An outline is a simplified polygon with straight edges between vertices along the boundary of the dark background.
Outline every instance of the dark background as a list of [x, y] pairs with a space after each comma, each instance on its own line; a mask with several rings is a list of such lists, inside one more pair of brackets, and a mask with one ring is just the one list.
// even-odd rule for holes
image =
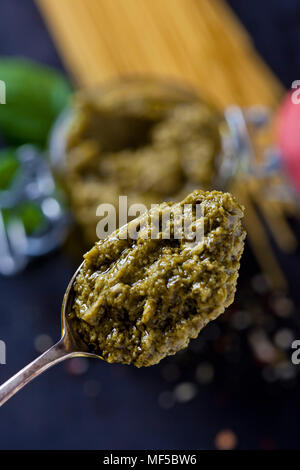
[[[0, 411], [0, 447], [4, 449], [48, 448], [151, 449], [211, 449], [215, 447], [215, 436], [220, 430], [229, 429], [236, 434], [239, 449], [258, 448], [300, 448], [298, 425], [300, 419], [299, 398], [300, 386], [297, 380], [284, 387], [267, 384], [261, 379], [254, 361], [247, 349], [240, 347], [235, 354], [241, 354], [240, 363], [217, 360], [215, 380], [210, 384], [197, 387], [197, 394], [193, 400], [168, 407], [162, 404], [174, 386], [182, 381], [190, 381], [199, 356], [178, 355], [153, 368], [140, 370], [95, 361], [76, 363], [68, 362], [57, 366], [39, 378], [6, 404]], [[62, 251], [29, 265], [26, 272], [12, 279], [0, 279], [0, 338], [7, 343], [7, 365], [0, 367], [0, 382], [4, 381], [37, 355], [33, 340], [40, 334], [48, 334], [55, 341], [60, 335], [59, 319], [60, 305], [67, 284], [76, 266], [74, 260]], [[300, 4], [298, 0], [230, 0], [229, 4], [233, 7], [250, 33], [257, 48], [266, 61], [287, 87], [300, 76]], [[32, 0], [0, 0], [0, 55], [23, 55], [62, 69], [62, 64], [40, 16]], [[291, 283], [292, 294], [297, 306], [299, 255], [292, 258], [281, 259]], [[240, 283], [246, 283], [250, 272], [255, 274], [256, 266], [249, 261], [250, 257], [248, 252]], [[173, 380], [165, 367], [171, 364], [181, 374]], [[209, 345], [205, 355], [212, 362], [216, 360]], [[211, 328], [207, 334], [208, 342], [213, 332]]]

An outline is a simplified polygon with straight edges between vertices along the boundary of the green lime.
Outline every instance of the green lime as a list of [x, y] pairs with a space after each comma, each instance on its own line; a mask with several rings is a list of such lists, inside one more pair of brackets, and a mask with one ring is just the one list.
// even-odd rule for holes
[[15, 149], [9, 148], [0, 151], [0, 190], [7, 190], [10, 186], [16, 174], [19, 167], [19, 161], [18, 161]]

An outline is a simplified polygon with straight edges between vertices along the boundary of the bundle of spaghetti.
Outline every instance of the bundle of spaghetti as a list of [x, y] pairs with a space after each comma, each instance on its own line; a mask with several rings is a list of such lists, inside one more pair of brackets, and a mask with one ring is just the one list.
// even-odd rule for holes
[[79, 85], [93, 85], [116, 76], [131, 75], [152, 75], [179, 80], [190, 84], [207, 99], [221, 109], [232, 103], [247, 106], [259, 103], [273, 108], [277, 105], [282, 93], [282, 88], [278, 81], [256, 53], [249, 37], [227, 5], [221, 0], [43, 0], [37, 0], [67, 66]]
[[244, 224], [247, 231], [247, 239], [257, 260], [269, 283], [272, 288], [277, 291], [286, 291], [287, 287], [287, 281], [284, 274], [281, 269], [274, 253], [271, 247], [268, 235], [257, 211], [249, 186], [248, 181], [244, 181], [240, 180], [235, 182], [233, 186], [230, 189], [232, 193], [236, 196], [238, 200], [245, 208], [245, 212], [246, 216], [244, 220]]

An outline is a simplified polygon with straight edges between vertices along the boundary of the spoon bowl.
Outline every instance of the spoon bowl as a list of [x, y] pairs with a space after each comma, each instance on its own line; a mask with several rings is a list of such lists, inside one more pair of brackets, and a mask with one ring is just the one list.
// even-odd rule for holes
[[79, 272], [82, 267], [83, 262], [77, 269], [69, 283], [64, 296], [61, 313], [61, 325], [62, 333], [61, 338], [58, 342], [32, 362], [26, 366], [3, 384], [0, 387], [0, 407], [10, 398], [28, 383], [36, 377], [54, 365], [66, 359], [77, 357], [85, 357], [102, 359], [102, 357], [90, 351], [88, 346], [82, 340], [74, 330], [73, 325], [73, 320], [71, 316], [74, 299], [74, 283]]

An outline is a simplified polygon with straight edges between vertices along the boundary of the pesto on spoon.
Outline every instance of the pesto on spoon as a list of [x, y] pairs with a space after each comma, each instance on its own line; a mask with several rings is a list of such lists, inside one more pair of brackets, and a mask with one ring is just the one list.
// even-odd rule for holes
[[[243, 210], [230, 193], [195, 191], [178, 204], [164, 203], [149, 211], [114, 232], [104, 240], [98, 242], [85, 256], [85, 260], [75, 273], [66, 290], [62, 308], [62, 337], [59, 342], [0, 386], [0, 406], [4, 403], [26, 384], [53, 365], [65, 359], [78, 356], [101, 358], [109, 362], [149, 366], [187, 346], [190, 339], [196, 337], [201, 329], [210, 321], [215, 319], [233, 302], [241, 254], [243, 250], [245, 234], [241, 224]], [[188, 230], [180, 230], [180, 224], [184, 226], [186, 218]], [[182, 210], [185, 206], [189, 209], [182, 219]], [[197, 215], [200, 206], [201, 218]]]
[[[75, 298], [74, 305], [75, 329], [90, 349], [103, 357], [106, 361], [133, 364], [138, 367], [156, 364], [166, 356], [186, 347], [191, 338], [195, 338], [208, 322], [215, 319], [233, 302], [241, 254], [243, 250], [245, 233], [240, 222], [244, 212], [230, 193], [195, 191], [178, 204], [166, 203], [159, 205], [97, 243], [85, 256], [85, 260], [74, 284]], [[202, 228], [202, 236], [196, 241], [182, 233], [180, 238], [175, 238], [179, 214], [184, 214], [183, 207], [190, 207], [192, 235]], [[151, 223], [154, 219], [158, 221], [158, 229], [151, 239]], [[141, 227], [134, 239], [129, 235], [133, 225]], [[198, 204], [201, 208], [201, 219], [197, 220], [196, 209]], [[162, 220], [170, 220], [163, 227]], [[172, 218], [163, 216], [173, 214]]]

